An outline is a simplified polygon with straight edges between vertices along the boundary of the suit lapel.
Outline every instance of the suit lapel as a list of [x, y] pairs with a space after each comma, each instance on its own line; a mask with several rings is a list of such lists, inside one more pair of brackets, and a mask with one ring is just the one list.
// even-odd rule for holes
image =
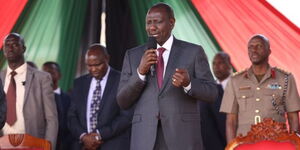
[[84, 91], [82, 91], [83, 95], [82, 94], [83, 98], [82, 101], [80, 101], [83, 107], [83, 112], [85, 120], [86, 123], [87, 119], [86, 116], [87, 110], [88, 94], [89, 94], [90, 86], [92, 80], [92, 76], [91, 75], [87, 75], [85, 81], [82, 82], [82, 88], [80, 88]]
[[0, 76], [2, 80], [2, 84], [4, 88], [5, 83], [5, 79], [7, 70], [5, 68], [5, 70], [1, 72]]
[[170, 80], [171, 79], [173, 74], [174, 74], [175, 70], [178, 65], [177, 65], [179, 61], [176, 60], [179, 60], [180, 56], [180, 44], [177, 42], [179, 42], [175, 37], [174, 40], [169, 57], [165, 73], [163, 81], [163, 84], [159, 94], [161, 94], [165, 89], [168, 84], [169, 84]]
[[98, 116], [101, 116], [102, 113], [100, 113], [103, 111], [104, 107], [105, 104], [108, 98], [109, 98], [111, 94], [110, 94], [112, 91], [112, 89], [111, 89], [114, 85], [115, 80], [116, 80], [114, 76], [114, 71], [113, 73], [112, 69], [111, 67], [108, 77], [104, 90], [103, 94], [101, 98], [99, 111], [101, 111], [97, 114], [101, 114]]
[[25, 105], [28, 99], [28, 95], [32, 84], [32, 81], [34, 77], [33, 69], [29, 66], [27, 66], [26, 80], [25, 83], [25, 92], [24, 101], [24, 105]]

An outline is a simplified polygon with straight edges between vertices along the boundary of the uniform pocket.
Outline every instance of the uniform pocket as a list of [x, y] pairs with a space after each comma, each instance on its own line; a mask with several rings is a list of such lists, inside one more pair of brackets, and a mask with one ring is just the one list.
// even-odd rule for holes
[[249, 91], [247, 92], [241, 92], [237, 93], [237, 100], [239, 108], [239, 111], [246, 111], [247, 109], [247, 101], [251, 99], [252, 97], [253, 99], [253, 92]]

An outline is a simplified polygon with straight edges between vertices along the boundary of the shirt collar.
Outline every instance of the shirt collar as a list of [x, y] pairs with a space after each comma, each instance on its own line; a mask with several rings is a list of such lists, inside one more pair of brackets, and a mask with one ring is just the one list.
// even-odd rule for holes
[[223, 89], [225, 89], [226, 85], [227, 85], [228, 81], [229, 80], [231, 75], [230, 74], [227, 78], [220, 82], [221, 81], [217, 79], [216, 82], [219, 84], [221, 84]]
[[[102, 77], [101, 81], [107, 80], [109, 72], [110, 72], [110, 67], [108, 67], [107, 71], [103, 78]], [[98, 80], [94, 77], [93, 78], [94, 80]]]
[[59, 95], [61, 94], [61, 88], [59, 86], [58, 88], [54, 90], [54, 94], [55, 93]]
[[[17, 74], [18, 75], [22, 74], [26, 71], [27, 67], [27, 63], [24, 63], [24, 64], [20, 66], [16, 69], [15, 70], [15, 71]], [[12, 70], [8, 65], [7, 70], [7, 74], [10, 74]]]
[[158, 44], [157, 43], [157, 48], [162, 47], [166, 49], [167, 50], [171, 50], [171, 49], [174, 39], [173, 35], [171, 35], [165, 43], [161, 46]]

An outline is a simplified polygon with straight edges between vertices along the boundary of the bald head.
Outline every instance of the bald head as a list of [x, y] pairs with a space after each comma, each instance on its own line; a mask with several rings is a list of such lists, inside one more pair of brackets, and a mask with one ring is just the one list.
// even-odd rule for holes
[[4, 39], [3, 43], [5, 43], [6, 40], [9, 39], [13, 38], [20, 42], [21, 45], [24, 46], [25, 46], [24, 38], [19, 34], [17, 33], [11, 33], [7, 35]]
[[252, 36], [249, 40], [249, 42], [253, 40], [254, 39], [258, 39], [262, 40], [264, 45], [266, 49], [270, 49], [270, 44], [269, 39], [265, 36], [261, 34], [256, 34]]
[[102, 79], [105, 75], [107, 71], [109, 64], [109, 56], [105, 47], [97, 43], [91, 45], [88, 50], [85, 57], [85, 62], [89, 71], [90, 74], [97, 79]]

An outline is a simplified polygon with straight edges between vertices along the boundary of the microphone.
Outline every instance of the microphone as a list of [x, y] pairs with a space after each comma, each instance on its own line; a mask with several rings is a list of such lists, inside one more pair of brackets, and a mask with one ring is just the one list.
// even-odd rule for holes
[[[157, 47], [157, 45], [156, 38], [152, 36], [150, 36], [149, 38], [148, 36], [147, 49], [147, 50], [150, 49], [156, 49]], [[153, 63], [150, 68], [150, 73], [153, 78], [155, 70], [155, 66]]]
[[25, 86], [26, 82], [27, 81], [22, 81], [22, 85]]

